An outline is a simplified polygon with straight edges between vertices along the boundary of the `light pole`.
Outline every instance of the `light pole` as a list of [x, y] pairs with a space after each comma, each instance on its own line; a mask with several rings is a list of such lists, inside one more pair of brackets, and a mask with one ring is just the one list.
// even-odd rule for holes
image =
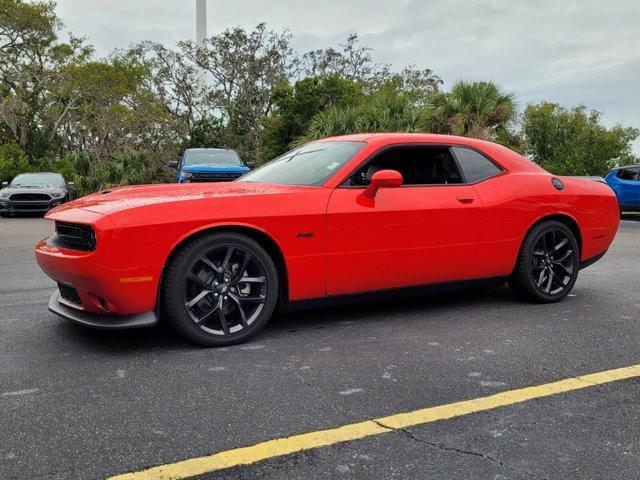
[[[196, 0], [196, 39], [197, 47], [203, 49], [205, 48], [206, 31], [206, 0]], [[203, 93], [206, 86], [206, 73], [203, 68], [199, 67], [198, 74], [199, 85]]]

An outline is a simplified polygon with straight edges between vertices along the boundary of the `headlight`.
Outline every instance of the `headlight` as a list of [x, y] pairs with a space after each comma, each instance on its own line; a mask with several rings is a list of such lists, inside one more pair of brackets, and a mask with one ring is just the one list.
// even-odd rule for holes
[[7, 198], [9, 196], [9, 192], [5, 191], [0, 191], [0, 198]]
[[55, 192], [52, 192], [51, 194], [53, 198], [61, 198], [65, 196], [65, 192], [63, 191], [59, 191]]
[[188, 172], [184, 172], [183, 171], [182, 176], [184, 179], [188, 179], [192, 177], [193, 175], [193, 174]]

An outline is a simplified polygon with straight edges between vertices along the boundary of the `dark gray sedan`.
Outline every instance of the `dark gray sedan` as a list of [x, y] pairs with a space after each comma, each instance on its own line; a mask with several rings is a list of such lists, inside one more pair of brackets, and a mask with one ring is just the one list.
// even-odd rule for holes
[[75, 198], [75, 191], [72, 183], [66, 183], [64, 178], [59, 173], [40, 172], [36, 173], [26, 173], [17, 175], [10, 183], [4, 181], [0, 193], [0, 216], [4, 217], [12, 214], [25, 213], [43, 213], [67, 201]]

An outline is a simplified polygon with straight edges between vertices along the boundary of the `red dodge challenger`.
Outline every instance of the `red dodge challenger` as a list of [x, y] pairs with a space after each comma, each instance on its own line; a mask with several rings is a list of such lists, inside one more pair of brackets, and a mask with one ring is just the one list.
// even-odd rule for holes
[[519, 297], [535, 302], [555, 302], [565, 297], [574, 285], [579, 271], [602, 257], [613, 241], [620, 221], [616, 197], [608, 185], [583, 179], [555, 177], [516, 153], [500, 145], [474, 139], [422, 134], [364, 134], [324, 139], [296, 148], [233, 182], [149, 185], [105, 190], [53, 209], [46, 217], [55, 221], [55, 234], [36, 245], [36, 257], [40, 267], [59, 284], [48, 305], [51, 312], [84, 325], [110, 329], [152, 326], [162, 317], [187, 339], [205, 346], [221, 346], [243, 341], [262, 329], [277, 308], [364, 297], [383, 298], [389, 295], [425, 288], [446, 289], [482, 282], [496, 284], [507, 282]]

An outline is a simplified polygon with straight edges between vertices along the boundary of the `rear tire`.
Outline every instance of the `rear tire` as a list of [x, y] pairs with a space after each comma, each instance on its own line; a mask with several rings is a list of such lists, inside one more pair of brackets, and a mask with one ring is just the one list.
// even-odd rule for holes
[[265, 250], [253, 239], [241, 234], [220, 232], [204, 235], [188, 241], [173, 254], [166, 267], [161, 294], [161, 306], [166, 319], [176, 332], [186, 339], [202, 346], [225, 346], [240, 343], [255, 335], [269, 320], [276, 306], [279, 293], [278, 275], [274, 262]]
[[580, 255], [579, 246], [574, 234], [565, 224], [554, 220], [547, 220], [533, 227], [527, 234], [522, 244], [514, 271], [509, 282], [509, 286], [518, 297], [524, 300], [537, 303], [552, 303], [562, 300], [572, 289], [577, 278], [580, 264]]

